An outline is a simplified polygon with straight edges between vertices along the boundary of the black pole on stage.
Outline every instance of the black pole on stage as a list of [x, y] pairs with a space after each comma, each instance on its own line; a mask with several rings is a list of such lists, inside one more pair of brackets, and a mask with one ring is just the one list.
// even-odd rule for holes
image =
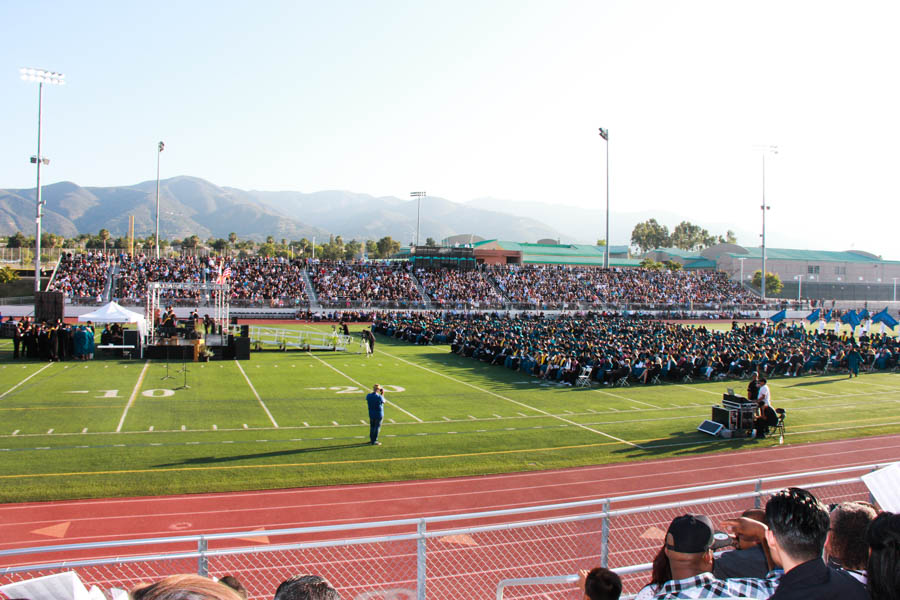
[[170, 348], [169, 344], [166, 344], [166, 359], [165, 363], [166, 369], [166, 374], [160, 379], [163, 380], [170, 379], [174, 379], [175, 377], [169, 374], [169, 358]]
[[175, 389], [190, 389], [187, 379], [188, 373], [189, 372], [185, 358], [185, 354], [182, 348], [182, 368], [180, 372], [184, 374], [184, 381], [183, 385]]

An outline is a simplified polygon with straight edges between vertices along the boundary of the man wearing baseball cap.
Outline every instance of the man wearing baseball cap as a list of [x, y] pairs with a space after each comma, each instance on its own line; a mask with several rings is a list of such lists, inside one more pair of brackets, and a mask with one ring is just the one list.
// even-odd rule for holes
[[752, 598], [761, 600], [769, 598], [776, 589], [781, 572], [773, 572], [765, 579], [750, 578], [718, 579], [712, 574], [714, 549], [730, 544], [729, 536], [715, 531], [710, 520], [704, 515], [685, 514], [674, 519], [667, 530], [665, 541], [665, 552], [670, 565], [672, 580], [665, 582], [652, 597], [657, 600], [666, 600], [680, 598]]

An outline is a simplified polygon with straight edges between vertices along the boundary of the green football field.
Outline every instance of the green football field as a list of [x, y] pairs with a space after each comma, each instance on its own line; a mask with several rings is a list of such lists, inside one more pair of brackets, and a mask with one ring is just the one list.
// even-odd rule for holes
[[[746, 381], [579, 389], [545, 383], [525, 375], [453, 355], [446, 346], [413, 346], [379, 337], [375, 355], [267, 350], [252, 353], [250, 361], [189, 362], [186, 379], [180, 362], [167, 365], [156, 361], [107, 359], [57, 363], [11, 361], [11, 341], [0, 342], [0, 502], [293, 487], [456, 476], [553, 468], [701, 453], [777, 444], [778, 440], [722, 440], [695, 431], [729, 386], [743, 393]], [[839, 375], [771, 380], [774, 405], [787, 409], [788, 443], [900, 432], [900, 373], [867, 374], [851, 381]], [[380, 446], [369, 446], [365, 395], [374, 383], [384, 384], [388, 401]]]

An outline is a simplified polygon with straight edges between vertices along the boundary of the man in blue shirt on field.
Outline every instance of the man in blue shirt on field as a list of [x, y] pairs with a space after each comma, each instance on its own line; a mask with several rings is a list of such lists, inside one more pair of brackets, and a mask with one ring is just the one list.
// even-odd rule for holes
[[383, 407], [385, 402], [384, 395], [384, 388], [380, 385], [376, 383], [373, 387], [373, 391], [366, 396], [370, 423], [370, 445], [381, 445], [378, 439], [380, 429], [384, 416], [384, 411]]

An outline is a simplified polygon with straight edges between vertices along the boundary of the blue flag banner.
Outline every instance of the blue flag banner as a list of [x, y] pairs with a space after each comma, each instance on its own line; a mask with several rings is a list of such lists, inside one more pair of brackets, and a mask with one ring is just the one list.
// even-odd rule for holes
[[810, 322], [810, 323], [814, 322], [818, 320], [820, 315], [820, 309], [816, 309], [806, 317], [806, 320]]
[[887, 308], [886, 308], [875, 315], [872, 319], [872, 321], [877, 323], [880, 322], [891, 328], [895, 327], [899, 322], [891, 316], [888, 312]]
[[861, 322], [862, 321], [870, 318], [870, 314], [868, 310], [864, 308], [860, 311], [858, 316]]
[[832, 318], [832, 316], [833, 310], [830, 310], [825, 314], [824, 319], [826, 322], [830, 322]]
[[777, 323], [785, 319], [786, 315], [786, 310], [783, 310], [777, 313], [776, 313], [769, 317], [769, 318], [773, 323]]
[[845, 314], [841, 317], [841, 322], [850, 325], [854, 328], [860, 324], [859, 317], [855, 311], [850, 310]]

